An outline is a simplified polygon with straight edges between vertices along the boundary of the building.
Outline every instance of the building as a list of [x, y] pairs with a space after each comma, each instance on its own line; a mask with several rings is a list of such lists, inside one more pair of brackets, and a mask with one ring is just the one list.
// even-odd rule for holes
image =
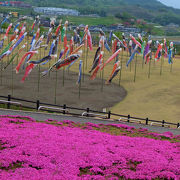
[[50, 7], [35, 7], [34, 10], [35, 12], [44, 14], [49, 15], [68, 15], [75, 16], [79, 16], [80, 12], [79, 14], [79, 11], [71, 9], [58, 8]]

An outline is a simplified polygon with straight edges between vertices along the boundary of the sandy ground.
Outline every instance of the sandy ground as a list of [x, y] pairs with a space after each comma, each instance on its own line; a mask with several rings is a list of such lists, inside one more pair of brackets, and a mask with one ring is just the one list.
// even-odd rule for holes
[[[79, 96], [79, 87], [76, 83], [78, 78], [78, 74], [73, 72], [64, 71], [64, 86], [63, 83], [63, 70], [57, 70], [57, 85], [56, 82], [56, 72], [51, 72], [50, 75], [44, 76], [46, 77], [39, 76], [39, 67], [36, 66], [31, 73], [24, 83], [20, 82], [24, 74], [24, 70], [21, 69], [19, 74], [16, 74], [12, 69], [16, 68], [10, 65], [4, 72], [3, 70], [2, 75], [0, 71], [0, 95], [6, 95], [10, 94], [14, 97], [31, 100], [39, 100], [43, 102], [61, 105], [66, 104], [73, 107], [85, 108], [89, 107], [90, 109], [97, 110], [101, 110], [101, 111], [105, 108], [111, 107], [123, 100], [127, 94], [126, 90], [122, 87], [115, 84], [105, 85], [105, 81], [103, 81], [103, 91], [102, 88], [102, 79], [98, 78], [94, 80], [89, 80], [89, 75], [84, 75], [84, 79], [82, 76], [82, 81], [80, 91], [80, 99]], [[41, 66], [40, 72], [42, 72], [43, 70]], [[38, 86], [38, 80], [39, 82], [39, 89]], [[55, 88], [56, 90], [56, 97], [55, 94]]]

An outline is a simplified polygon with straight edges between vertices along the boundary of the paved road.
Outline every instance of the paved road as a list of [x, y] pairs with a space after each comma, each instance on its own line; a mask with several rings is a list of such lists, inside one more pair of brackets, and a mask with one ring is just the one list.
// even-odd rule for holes
[[28, 116], [34, 118], [32, 119], [43, 121], [49, 119], [59, 120], [58, 121], [68, 120], [81, 123], [90, 122], [96, 124], [101, 124], [99, 123], [107, 124], [111, 123], [116, 124], [125, 124], [129, 126], [132, 126], [138, 128], [146, 128], [150, 131], [161, 133], [166, 132], [171, 132], [175, 135], [180, 135], [180, 129], [165, 128], [161, 127], [147, 125], [132, 123], [121, 122], [110, 120], [102, 120], [84, 117], [75, 117], [66, 115], [52, 114], [47, 113], [35, 112], [22, 111], [5, 109], [0, 109], [0, 115], [15, 115]]

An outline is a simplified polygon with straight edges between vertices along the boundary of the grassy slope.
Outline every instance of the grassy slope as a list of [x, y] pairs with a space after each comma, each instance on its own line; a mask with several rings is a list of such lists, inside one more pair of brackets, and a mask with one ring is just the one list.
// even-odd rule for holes
[[[180, 113], [179, 109], [180, 101], [180, 94], [179, 96], [180, 88], [180, 84], [178, 83], [180, 75], [180, 63], [178, 57], [174, 61], [172, 74], [170, 71], [170, 66], [165, 58], [163, 66], [163, 71], [160, 77], [160, 62], [156, 62], [152, 61], [151, 68], [151, 75], [148, 80], [148, 75], [149, 65], [144, 65], [144, 68], [142, 70], [142, 59], [140, 56], [138, 60], [136, 82], [134, 83], [134, 61], [132, 62], [131, 69], [130, 73], [130, 66], [126, 69], [125, 64], [128, 57], [124, 56], [123, 59], [122, 78], [121, 85], [124, 86], [128, 93], [127, 97], [121, 102], [117, 104], [111, 108], [112, 112], [128, 115], [126, 114], [130, 114], [131, 116], [144, 117], [144, 118], [149, 117], [150, 119], [161, 120], [165, 120], [169, 122], [179, 123], [179, 117]], [[105, 77], [107, 80], [112, 70], [112, 63], [107, 65], [104, 71]], [[88, 60], [88, 69], [84, 71], [86, 71], [87, 74], [92, 62], [94, 52], [90, 54]], [[77, 62], [71, 70], [77, 71], [78, 63]], [[119, 84], [119, 75], [112, 82]], [[105, 62], [110, 55], [106, 51], [105, 56]], [[98, 73], [97, 77], [100, 77]]]
[[81, 24], [96, 25], [109, 25], [119, 23], [123, 22], [121, 20], [114, 17], [113, 16], [103, 17], [95, 18], [97, 17], [80, 17], [68, 16], [64, 16], [62, 17], [63, 21], [68, 20], [70, 23], [78, 25]]
[[[171, 122], [178, 123], [179, 121], [180, 109], [179, 111], [180, 99], [180, 85], [179, 81], [180, 73], [180, 62], [178, 56], [174, 61], [172, 74], [170, 71], [170, 66], [167, 61], [167, 59], [164, 61], [162, 74], [160, 77], [160, 62], [156, 62], [152, 61], [151, 66], [151, 75], [149, 80], [148, 75], [149, 65], [144, 65], [144, 68], [142, 70], [142, 58], [143, 57], [139, 56], [137, 68], [137, 73], [136, 82], [134, 83], [134, 61], [132, 62], [131, 69], [130, 73], [130, 66], [126, 69], [125, 64], [128, 58], [125, 52], [123, 58], [122, 74], [122, 78], [121, 85], [124, 86], [128, 93], [127, 97], [121, 102], [117, 104], [113, 107], [111, 107], [112, 112], [128, 115], [129, 113], [131, 116], [144, 117], [144, 118], [149, 117], [150, 119], [161, 120], [165, 120]], [[95, 53], [96, 47], [94, 47], [92, 52], [89, 53], [87, 65], [87, 70], [85, 67], [85, 73], [89, 74], [88, 72], [92, 64], [92, 61]], [[104, 78], [107, 79], [112, 71], [112, 67], [113, 63], [109, 63], [106, 67], [104, 71]], [[78, 72], [79, 65], [77, 62], [69, 69]], [[104, 60], [106, 61], [111, 55], [105, 50], [105, 56]], [[112, 82], [119, 84], [119, 75]], [[84, 53], [81, 58], [84, 62], [86, 68], [86, 63]], [[100, 77], [99, 73], [96, 77]], [[42, 55], [44, 53], [42, 49]], [[108, 107], [108, 103], [106, 106]]]
[[77, 0], [52, 0], [54, 1], [49, 0], [41, 1], [30, 0], [26, 0], [23, 2], [27, 2], [34, 6], [46, 6], [70, 8], [81, 10], [82, 14], [88, 13], [87, 12], [90, 13], [100, 13], [102, 16], [101, 11], [105, 11], [107, 15], [114, 15], [118, 13], [127, 12], [132, 15], [138, 18], [142, 18], [148, 21], [163, 24], [168, 24], [172, 22], [180, 24], [179, 23], [179, 18], [180, 10], [168, 7], [156, 0], [151, 0], [147, 1], [141, 0], [83, 0], [85, 1]]

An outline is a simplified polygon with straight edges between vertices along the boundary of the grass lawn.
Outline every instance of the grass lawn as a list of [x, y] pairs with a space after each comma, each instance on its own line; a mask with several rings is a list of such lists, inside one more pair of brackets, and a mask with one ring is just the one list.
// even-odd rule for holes
[[[141, 117], [153, 119], [158, 120], [164, 120], [170, 122], [176, 123], [180, 122], [179, 118], [180, 112], [179, 108], [180, 100], [180, 86], [179, 82], [180, 72], [180, 64], [179, 57], [176, 57], [172, 66], [172, 73], [171, 70], [171, 65], [168, 64], [168, 59], [162, 60], [162, 73], [160, 76], [161, 62], [155, 62], [153, 58], [150, 68], [150, 75], [148, 78], [149, 70], [149, 64], [144, 64], [142, 69], [142, 55], [138, 56], [136, 74], [136, 80], [134, 83], [135, 62], [135, 58], [130, 66], [126, 69], [126, 62], [128, 58], [125, 51], [123, 55], [121, 78], [119, 73], [113, 81], [113, 82], [119, 84], [119, 80], [122, 86], [127, 90], [128, 94], [126, 98], [121, 102], [110, 108], [112, 112], [123, 114], [129, 114], [132, 116]], [[104, 77], [106, 80], [109, 76], [112, 70], [113, 63], [110, 63], [105, 67], [104, 72]], [[93, 59], [94, 51], [88, 55], [88, 63], [87, 65], [88, 69], [85, 68], [85, 73], [87, 73], [91, 65]], [[104, 60], [106, 61], [110, 55], [108, 52], [105, 52], [105, 56]], [[76, 71], [78, 67], [78, 63], [71, 69]], [[119, 57], [122, 58], [122, 53]], [[86, 67], [86, 61], [85, 64]]]
[[[121, 80], [120, 77], [120, 72], [112, 82], [122, 85], [126, 89], [128, 93], [126, 98], [121, 102], [110, 108], [107, 103], [106, 107], [109, 107], [112, 112], [126, 115], [129, 114], [133, 116], [145, 118], [147, 117], [151, 119], [158, 120], [164, 120], [170, 122], [176, 123], [180, 122], [179, 118], [180, 112], [179, 108], [180, 102], [180, 85], [179, 81], [180, 73], [180, 64], [179, 57], [176, 57], [172, 66], [172, 73], [171, 70], [171, 65], [168, 64], [168, 58], [162, 60], [162, 74], [160, 75], [161, 62], [155, 62], [153, 57], [150, 68], [151, 69], [149, 78], [148, 79], [149, 68], [149, 64], [144, 64], [142, 68], [142, 56], [138, 55], [137, 61], [136, 80], [134, 83], [135, 62], [135, 58], [127, 69], [126, 66], [126, 62], [128, 59], [127, 54], [125, 51], [122, 56], [120, 53], [120, 59], [122, 59], [122, 63]], [[94, 47], [92, 52], [88, 52], [88, 59], [86, 64], [84, 52], [81, 58], [84, 63], [84, 73], [89, 74], [88, 72], [92, 64], [93, 58], [95, 53], [96, 47]], [[105, 67], [104, 72], [104, 78], [107, 79], [112, 71], [113, 61]], [[79, 67], [79, 62], [77, 62], [69, 69], [77, 72]], [[104, 57], [105, 62], [112, 54], [106, 51], [105, 52]], [[37, 58], [38, 59], [48, 53], [48, 50], [44, 55], [44, 50], [40, 51]], [[96, 76], [101, 78], [101, 72]], [[53, 59], [52, 63], [56, 62]], [[51, 65], [48, 63], [47, 67]], [[59, 49], [58, 53], [61, 51]]]

